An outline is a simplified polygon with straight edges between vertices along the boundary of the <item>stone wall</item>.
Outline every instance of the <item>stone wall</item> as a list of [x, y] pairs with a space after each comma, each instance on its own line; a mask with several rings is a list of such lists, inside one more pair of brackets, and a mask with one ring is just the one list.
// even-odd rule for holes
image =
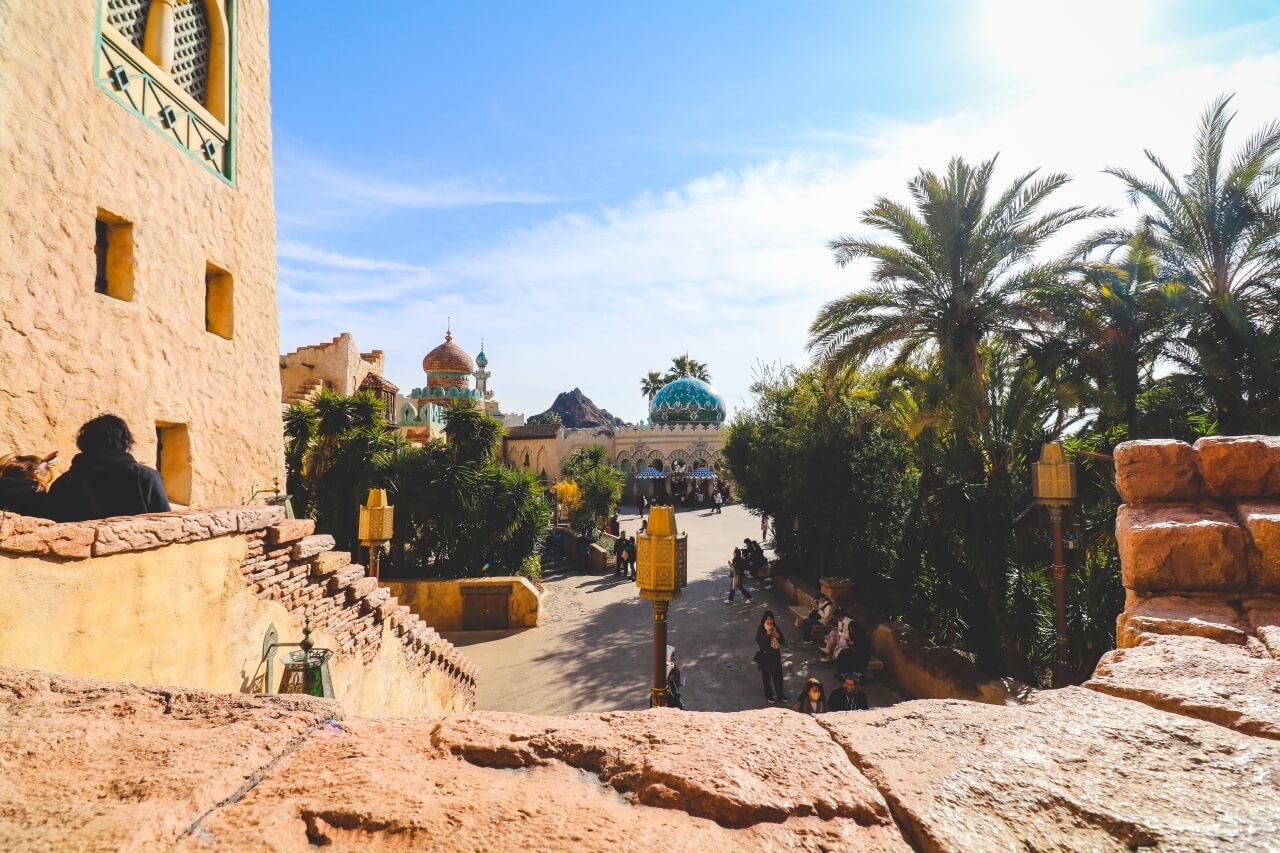
[[[84, 2], [0, 2], [0, 276], [0, 454], [60, 451], [69, 463], [78, 426], [100, 413], [113, 412], [128, 421], [137, 439], [135, 456], [149, 464], [156, 462], [157, 424], [187, 426], [192, 483], [182, 502], [199, 507], [240, 502], [284, 473], [277, 372], [278, 338], [266, 0], [240, 0], [235, 5], [235, 181], [231, 186], [157, 128], [123, 107], [94, 84], [100, 0]], [[100, 211], [133, 224], [131, 248], [118, 257], [134, 282], [131, 302], [96, 293], [95, 222]], [[206, 275], [209, 264], [231, 275], [235, 326], [230, 340], [206, 330]]]
[[310, 520], [285, 520], [281, 508], [259, 506], [190, 511], [69, 524], [0, 513], [0, 571], [6, 579], [6, 596], [0, 599], [0, 663], [44, 670], [232, 692], [264, 689], [261, 659], [264, 634], [274, 624], [283, 643], [300, 641], [304, 614], [309, 614], [316, 644], [336, 651], [330, 665], [335, 692], [351, 710], [388, 716], [410, 716], [460, 710], [474, 706], [476, 668], [344, 553], [334, 552], [332, 537], [315, 534]]
[[1118, 511], [1116, 533], [1126, 595], [1126, 607], [1117, 620], [1117, 649], [1103, 657], [1087, 686], [1269, 738], [1280, 738], [1280, 438], [1265, 436], [1203, 437], [1194, 446], [1175, 441], [1142, 441], [1120, 444], [1115, 451], [1117, 489], [1125, 503]]
[[392, 594], [415, 614], [439, 631], [464, 631], [463, 609], [464, 590], [488, 587], [509, 587], [507, 614], [509, 630], [537, 627], [541, 612], [541, 593], [527, 578], [515, 576], [492, 577], [456, 580], [439, 579], [421, 580], [387, 580], [386, 585]]

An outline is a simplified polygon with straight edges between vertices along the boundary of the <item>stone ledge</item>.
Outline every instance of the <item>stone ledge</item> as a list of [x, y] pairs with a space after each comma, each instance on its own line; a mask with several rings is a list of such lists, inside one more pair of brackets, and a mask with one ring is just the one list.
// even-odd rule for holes
[[1228, 644], [1245, 645], [1251, 632], [1240, 613], [1228, 603], [1217, 597], [1162, 596], [1138, 600], [1125, 609], [1119, 620], [1118, 643], [1123, 649], [1137, 645], [1144, 634], [1197, 636]]
[[6, 511], [0, 513], [0, 552], [27, 555], [57, 557], [71, 559], [84, 559], [92, 556], [92, 548], [96, 533], [92, 527], [73, 523], [59, 524], [48, 520], [17, 515]]
[[1085, 687], [1173, 713], [1193, 717], [1261, 738], [1280, 739], [1280, 662], [1245, 647], [1220, 643], [1203, 637], [1147, 635], [1135, 647], [1115, 650], [1104, 655]]
[[295, 561], [302, 561], [332, 550], [336, 543], [333, 537], [327, 534], [314, 534], [302, 538], [294, 544], [291, 553], [291, 558]]
[[1123, 441], [1115, 447], [1113, 453], [1116, 475], [1116, 486], [1123, 502], [1137, 505], [1158, 502], [1189, 503], [1199, 499], [1201, 491], [1201, 480], [1195, 449], [1187, 443], [1174, 440]]
[[1194, 446], [1197, 456], [1198, 466], [1205, 490], [1210, 498], [1222, 502], [1254, 498], [1280, 497], [1280, 437], [1257, 435], [1239, 436], [1215, 436], [1198, 439]]
[[1202, 505], [1132, 506], [1125, 504], [1117, 512], [1116, 535], [1124, 587], [1140, 594], [1237, 591], [1245, 588], [1249, 580], [1246, 532], [1236, 519], [1221, 508]]
[[286, 519], [271, 526], [267, 531], [266, 541], [268, 545], [274, 545], [278, 546], [298, 541], [314, 533], [315, 523], [312, 519]]

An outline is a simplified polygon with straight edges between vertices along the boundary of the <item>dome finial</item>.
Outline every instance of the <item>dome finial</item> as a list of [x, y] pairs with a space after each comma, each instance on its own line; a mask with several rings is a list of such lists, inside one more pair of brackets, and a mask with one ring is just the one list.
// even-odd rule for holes
[[447, 321], [446, 342], [452, 342], [451, 327], [451, 317], [447, 317]]

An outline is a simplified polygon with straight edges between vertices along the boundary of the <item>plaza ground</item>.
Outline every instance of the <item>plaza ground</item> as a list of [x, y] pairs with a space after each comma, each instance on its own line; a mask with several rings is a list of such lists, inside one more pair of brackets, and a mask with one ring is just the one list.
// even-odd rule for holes
[[[639, 598], [634, 583], [609, 574], [548, 573], [541, 626], [519, 631], [454, 633], [445, 635], [481, 668], [477, 699], [478, 709], [552, 715], [647, 708], [652, 642], [651, 604]], [[679, 511], [676, 524], [689, 538], [689, 585], [670, 610], [668, 641], [674, 646], [688, 685], [683, 696], [687, 709], [698, 711], [736, 711], [766, 706], [759, 672], [753, 663], [755, 632], [765, 609], [773, 609], [788, 641], [783, 653], [786, 691], [793, 700], [806, 677], [819, 677], [828, 691], [835, 686], [833, 665], [821, 663], [815, 646], [801, 641], [783, 595], [752, 586], [755, 601], [725, 603], [729, 586], [727, 562], [744, 537], [760, 539], [760, 519], [739, 506], [729, 506], [718, 516], [702, 508]], [[885, 685], [870, 681], [863, 685], [874, 708], [900, 701]], [[640, 519], [629, 506], [621, 518], [624, 531], [635, 534]]]

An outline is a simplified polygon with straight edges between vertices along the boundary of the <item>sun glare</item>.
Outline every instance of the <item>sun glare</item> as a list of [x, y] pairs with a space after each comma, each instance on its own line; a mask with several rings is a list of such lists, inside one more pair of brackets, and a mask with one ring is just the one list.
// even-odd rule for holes
[[1072, 0], [1068, 2], [1044, 2], [1040, 0], [984, 0], [979, 18], [980, 37], [993, 63], [1002, 70], [1041, 81], [1065, 75], [1094, 77], [1114, 73], [1133, 66], [1142, 60], [1151, 13], [1150, 0]]

